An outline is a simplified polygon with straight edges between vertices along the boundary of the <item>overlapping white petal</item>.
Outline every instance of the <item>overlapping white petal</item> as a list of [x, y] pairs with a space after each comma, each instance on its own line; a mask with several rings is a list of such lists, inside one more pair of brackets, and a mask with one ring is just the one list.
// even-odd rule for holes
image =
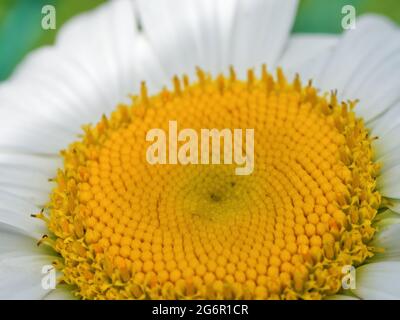
[[379, 250], [374, 256], [372, 260], [375, 262], [380, 261], [400, 261], [400, 219], [397, 223], [393, 223], [386, 226], [382, 225], [381, 230], [375, 235], [372, 243], [371, 244]]
[[319, 35], [295, 34], [289, 38], [285, 51], [278, 61], [278, 65], [284, 69], [287, 76], [293, 77], [296, 73], [300, 75], [303, 81], [307, 81], [310, 79], [316, 79], [322, 72], [326, 63], [327, 63], [333, 53], [339, 39], [339, 37], [335, 35]]
[[382, 137], [384, 136], [391, 130], [399, 125], [400, 125], [400, 101], [394, 105], [386, 112], [382, 115], [376, 119], [368, 123], [371, 128], [372, 134], [378, 137]]
[[44, 206], [49, 200], [48, 196], [53, 184], [49, 182], [49, 179], [54, 178], [58, 168], [62, 166], [62, 162], [60, 158], [40, 155], [15, 153], [0, 153], [0, 191], [8, 192], [28, 201], [40, 207]]
[[22, 255], [10, 253], [5, 254], [0, 254], [0, 299], [26, 299], [30, 300], [35, 299], [43, 299], [50, 291], [50, 289], [44, 289], [42, 285], [42, 281], [45, 274], [43, 271], [43, 267], [48, 266], [52, 260], [51, 256], [39, 255]]
[[[63, 52], [72, 58], [79, 60], [84, 71], [88, 73], [91, 77], [93, 82], [97, 84], [98, 88], [102, 88], [105, 100], [103, 102], [109, 110], [117, 103], [121, 96], [122, 85], [120, 76], [122, 67], [118, 54], [116, 44], [118, 30], [114, 21], [116, 19], [126, 19], [134, 23], [134, 17], [133, 8], [130, 1], [114, 1], [107, 5], [101, 6], [94, 11], [79, 16], [69, 22], [60, 30], [56, 44], [57, 49]], [[136, 33], [133, 25], [125, 29], [126, 41], [134, 41]], [[127, 8], [115, 8], [121, 4], [127, 4]], [[114, 16], [116, 9], [121, 16]]]
[[[389, 158], [394, 156], [397, 157], [399, 152], [400, 147], [400, 143], [398, 137], [400, 133], [400, 124], [397, 124], [399, 115], [395, 113], [399, 108], [397, 104], [381, 117], [376, 120], [372, 125], [372, 132], [377, 138], [374, 142], [374, 148], [376, 152], [376, 156], [377, 160], [381, 162], [385, 167], [383, 168], [384, 170], [389, 168], [389, 166], [393, 166], [393, 162], [390, 162]], [[392, 118], [393, 123], [389, 124], [388, 116]]]
[[352, 292], [362, 299], [371, 299], [375, 300], [388, 299], [400, 299], [400, 286], [398, 285], [400, 282], [400, 262], [394, 261], [389, 261], [387, 262], [378, 262], [364, 265], [356, 269], [356, 289], [352, 290]]
[[8, 227], [0, 223], [0, 255], [5, 254], [14, 253], [18, 253], [26, 255], [39, 254], [43, 254], [43, 247], [37, 246], [37, 239], [19, 232], [15, 232], [12, 228], [8, 228]]
[[[117, 103], [128, 100], [128, 94], [137, 93], [142, 81], [146, 81], [151, 91], [158, 90], [168, 82], [157, 57], [143, 34], [138, 33], [136, 24], [134, 6], [132, 0], [114, 0], [94, 10], [72, 19], [61, 29], [55, 46], [34, 50], [18, 68], [10, 81], [0, 86], [0, 105], [5, 107], [0, 109], [0, 150], [23, 151], [48, 154], [56, 154], [71, 142], [81, 130], [81, 124], [97, 122], [103, 113], [107, 114], [112, 111]], [[8, 139], [11, 134], [14, 138]]]
[[[138, 0], [138, 10], [144, 31], [156, 52], [162, 52], [160, 59], [169, 77], [178, 74], [185, 74], [193, 75], [196, 66], [202, 67], [207, 71], [214, 73], [226, 71], [229, 65], [234, 65], [239, 75], [243, 76], [249, 67], [258, 67], [261, 63], [275, 64], [283, 49], [289, 34], [297, 6], [297, 0], [280, 1], [276, 0], [257, 0], [241, 1], [237, 0], [219, 1], [204, 1], [182, 0], [164, 1], [150, 0]], [[210, 30], [214, 25], [215, 29]]]
[[229, 62], [237, 68], [240, 75], [244, 76], [248, 68], [258, 67], [264, 63], [272, 67], [276, 66], [276, 63], [282, 53], [292, 26], [297, 7], [297, 1], [293, 0], [282, 1], [280, 0], [253, 0], [249, 1], [238, 1], [235, 13], [234, 23], [230, 31], [231, 39], [231, 44], [230, 49], [231, 59]]
[[[8, 192], [1, 190], [0, 193], [0, 229], [7, 227], [7, 230], [16, 229], [27, 234], [36, 239], [39, 239], [46, 231], [45, 227], [43, 222], [31, 217], [32, 214], [36, 214], [40, 211], [39, 207], [33, 204], [33, 201], [27, 200]], [[12, 192], [14, 188], [10, 187], [10, 192]]]
[[44, 300], [75, 300], [78, 298], [73, 295], [70, 287], [66, 286], [58, 285], [56, 288], [56, 289], [51, 290], [44, 298]]
[[327, 300], [359, 300], [358, 298], [353, 296], [340, 294], [336, 294], [338, 295], [329, 296], [326, 298], [324, 299]]
[[155, 52], [160, 53], [160, 59], [163, 67], [166, 71], [168, 77], [172, 79], [175, 74], [189, 73], [189, 75], [193, 75], [195, 68], [201, 61], [199, 49], [200, 35], [197, 22], [199, 18], [196, 14], [196, 5], [194, 1], [176, 0], [169, 1], [145, 0], [138, 0], [137, 3], [138, 16], [143, 27], [143, 31]]
[[377, 183], [377, 187], [381, 193], [383, 195], [389, 198], [400, 199], [400, 190], [399, 186], [400, 176], [400, 164], [397, 164], [397, 165], [383, 172], [378, 178]]
[[[63, 117], [63, 113], [52, 107], [52, 101], [40, 94], [44, 90], [38, 90], [37, 96], [31, 89], [21, 83], [21, 86], [10, 83], [0, 87], [0, 119], [0, 151], [25, 152], [30, 152], [46, 154], [54, 154], [61, 149], [56, 149], [66, 144], [69, 139], [74, 136], [71, 130], [66, 128], [66, 123], [61, 121]], [[46, 110], [48, 110], [48, 114], [46, 116]], [[24, 92], [21, 97], [21, 91]]]
[[[396, 102], [399, 98], [400, 79], [394, 76], [400, 67], [398, 51], [400, 47], [400, 34], [397, 28], [386, 19], [376, 16], [367, 16], [358, 20], [356, 29], [347, 31], [339, 42], [333, 55], [326, 67], [317, 84], [323, 88], [338, 89], [340, 99], [360, 99], [360, 103], [356, 112], [367, 121], [371, 120], [381, 114]], [[382, 81], [383, 77], [386, 81]]]
[[393, 211], [397, 213], [400, 213], [400, 200], [398, 199], [388, 199], [389, 201], [388, 207]]

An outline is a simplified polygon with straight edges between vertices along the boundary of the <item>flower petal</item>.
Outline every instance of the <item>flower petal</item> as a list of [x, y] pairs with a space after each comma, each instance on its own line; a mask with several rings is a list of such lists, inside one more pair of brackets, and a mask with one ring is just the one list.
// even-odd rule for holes
[[400, 189], [399, 185], [400, 177], [400, 165], [397, 165], [385, 171], [378, 177], [377, 182], [377, 187], [380, 193], [384, 196], [389, 198], [400, 199]]
[[27, 154], [5, 153], [0, 153], [0, 190], [14, 194], [26, 199], [39, 206], [43, 206], [48, 200], [48, 196], [53, 186], [49, 181], [50, 178], [54, 178], [57, 172], [57, 168], [62, 166], [61, 158], [57, 157], [47, 157]]
[[388, 207], [393, 211], [397, 213], [400, 213], [400, 200], [398, 199], [388, 199], [389, 203]]
[[138, 31], [137, 26], [135, 7], [135, 2], [130, 0], [120, 0], [109, 2], [88, 13], [80, 15], [70, 20], [61, 30], [57, 42], [57, 49], [75, 58], [91, 76], [92, 80], [96, 82], [102, 91], [107, 86], [107, 103], [108, 111], [112, 110], [117, 103], [133, 92], [137, 92], [141, 81], [147, 81], [150, 87], [157, 86], [158, 89], [167, 84], [167, 79], [159, 63], [147, 42], [146, 38]]
[[45, 97], [41, 97], [39, 91], [37, 96], [31, 91], [25, 92], [24, 99], [21, 99], [21, 91], [24, 92], [25, 86], [9, 83], [0, 87], [0, 105], [3, 105], [0, 109], [0, 151], [6, 150], [13, 151], [30, 151], [47, 154], [56, 153], [59, 146], [66, 147], [65, 143], [72, 138], [75, 134], [62, 123], [63, 113], [51, 108], [52, 104]]
[[400, 98], [400, 81], [395, 70], [400, 71], [400, 59], [397, 53], [400, 49], [400, 35], [397, 28], [385, 18], [374, 16], [364, 16], [357, 21], [357, 28], [346, 32], [340, 41], [318, 84], [325, 89], [338, 89], [339, 99], [360, 99], [360, 103], [356, 110], [368, 122], [384, 112]]
[[234, 23], [230, 32], [233, 36], [231, 40], [231, 48], [232, 60], [229, 62], [239, 69], [239, 74], [245, 75], [248, 68], [257, 67], [266, 62], [271, 68], [275, 66], [284, 49], [293, 23], [297, 8], [297, 1], [293, 0], [286, 1], [274, 0], [243, 0], [238, 2]]
[[[398, 138], [400, 134], [400, 124], [398, 125], [388, 125], [388, 131], [381, 134], [381, 136], [378, 136], [378, 139], [374, 140], [373, 145], [378, 161], [384, 165], [384, 170], [392, 166], [400, 163], [396, 161], [400, 148], [400, 141]], [[396, 117], [393, 117], [393, 122], [395, 122]]]
[[34, 254], [38, 254], [43, 253], [43, 247], [37, 247], [37, 239], [25, 235], [14, 231], [14, 232], [5, 227], [0, 224], [0, 255], [7, 253], [14, 253], [18, 252], [22, 254], [23, 252], [27, 255], [34, 253]]
[[385, 251], [380, 253], [376, 253], [371, 260], [371, 261], [375, 262], [380, 261], [400, 261], [400, 224], [392, 224], [385, 227], [378, 231], [374, 237], [373, 242], [372, 240], [371, 245], [379, 249], [383, 249]]
[[0, 104], [6, 108], [0, 108], [0, 149], [29, 151], [37, 153], [56, 154], [61, 149], [66, 147], [81, 131], [81, 124], [97, 122], [102, 114], [111, 112], [119, 102], [131, 101], [127, 95], [139, 92], [140, 81], [146, 81], [150, 90], [158, 90], [168, 82], [164, 74], [155, 54], [143, 35], [137, 32], [133, 2], [129, 0], [110, 1], [89, 12], [73, 18], [61, 29], [55, 46], [42, 48], [34, 51], [22, 62], [10, 80], [0, 86]]
[[395, 212], [390, 209], [388, 209], [384, 211], [377, 214], [374, 220], [374, 224], [376, 224], [379, 230], [387, 227], [394, 224], [400, 224], [400, 216]]
[[[226, 70], [230, 64], [234, 65], [240, 75], [243, 76], [248, 68], [258, 66], [265, 62], [273, 66], [279, 57], [286, 42], [297, 6], [297, 1], [261, 0], [204, 1], [184, 0], [161, 1], [153, 0], [138, 0], [138, 10], [144, 27], [144, 31], [156, 52], [160, 53], [159, 57], [169, 77], [178, 74], [186, 73], [192, 75], [196, 66], [208, 69], [213, 74]], [[152, 23], [157, 20], [157, 24]]]
[[45, 275], [42, 272], [42, 268], [51, 264], [52, 258], [48, 256], [36, 255], [23, 256], [12, 254], [2, 254], [0, 257], [0, 299], [25, 299], [29, 300], [38, 299], [42, 299], [50, 290], [42, 288], [42, 280]]
[[340, 294], [336, 294], [338, 295], [329, 296], [323, 299], [326, 300], [359, 300], [359, 298], [353, 296]]
[[379, 156], [381, 150], [382, 152], [382, 148], [376, 148], [375, 150], [377, 154], [378, 160], [377, 158], [376, 162], [380, 163], [381, 167], [380, 174], [382, 174], [388, 170], [393, 168], [394, 167], [400, 165], [400, 147], [395, 149], [390, 152], [383, 153], [384, 155], [380, 157]]
[[[62, 50], [58, 50], [54, 47], [45, 47], [30, 53], [27, 57], [17, 68], [11, 80], [19, 92], [23, 89], [25, 98], [21, 104], [16, 106], [22, 110], [38, 112], [44, 110], [43, 115], [52, 114], [56, 112], [58, 119], [63, 119], [62, 123], [74, 121], [79, 123], [86, 122], [93, 120], [93, 112], [98, 113], [97, 108], [102, 112], [106, 112], [107, 100], [106, 93], [97, 82], [85, 69], [85, 67], [79, 59], [70, 57]], [[80, 126], [74, 126], [75, 131]], [[48, 110], [51, 103], [51, 110]]]
[[330, 35], [318, 35], [296, 34], [290, 37], [285, 51], [279, 60], [278, 65], [284, 68], [286, 76], [293, 76], [297, 73], [301, 76], [302, 80], [314, 79], [319, 76], [330, 56], [331, 56], [338, 41], [338, 36]]
[[55, 289], [50, 291], [44, 298], [44, 300], [77, 300], [77, 297], [73, 295], [72, 290], [72, 289], [66, 286], [58, 285], [59, 286]]
[[34, 238], [39, 239], [46, 231], [43, 221], [39, 221], [39, 219], [32, 218], [31, 215], [32, 214], [38, 213], [39, 209], [38, 207], [34, 205], [29, 201], [7, 192], [1, 191], [0, 194], [0, 230], [5, 226], [14, 230], [20, 230], [24, 232]]
[[[105, 97], [107, 106], [115, 105], [119, 101], [121, 92], [120, 74], [121, 70], [117, 56], [114, 37], [117, 31], [114, 27], [112, 18], [114, 14], [112, 8], [120, 3], [118, 1], [111, 1], [91, 11], [75, 17], [63, 26], [58, 35], [56, 45], [58, 50], [79, 61], [86, 72], [90, 74], [93, 81], [101, 88], [105, 88], [105, 81], [107, 81], [107, 89]], [[130, 9], [132, 15], [128, 18], [133, 20], [133, 8]]]
[[111, 41], [113, 41], [112, 45], [115, 49], [115, 59], [118, 65], [119, 70], [118, 75], [121, 88], [121, 95], [125, 96], [139, 91], [141, 81], [145, 81], [150, 90], [159, 90], [169, 82], [169, 81], [159, 61], [144, 35], [138, 30], [137, 11], [135, 8], [135, 1], [129, 0], [116, 1], [110, 8], [110, 25], [108, 26], [112, 31]]
[[368, 125], [371, 129], [373, 135], [379, 137], [380, 139], [391, 130], [399, 125], [400, 125], [400, 101], [393, 106], [386, 112], [373, 121], [369, 122]]
[[362, 299], [373, 299], [377, 300], [384, 299], [400, 299], [400, 272], [399, 274], [400, 266], [400, 262], [395, 262], [391, 261], [389, 262], [380, 262], [363, 265], [356, 269], [356, 289], [352, 290], [352, 292]]
[[198, 45], [199, 37], [196, 22], [198, 18], [196, 15], [196, 7], [194, 1], [182, 0], [161, 1], [153, 0], [137, 0], [137, 9], [140, 17], [140, 21], [143, 25], [143, 31], [160, 59], [163, 67], [166, 71], [168, 77], [171, 78], [176, 74], [180, 75], [186, 73], [192, 76], [196, 65], [200, 64], [199, 49]]
[[397, 103], [386, 112], [375, 120], [368, 124], [371, 128], [371, 134], [379, 139], [374, 140], [373, 144], [375, 152], [375, 157], [377, 162], [382, 164], [381, 173], [397, 165], [400, 165], [400, 141], [398, 138], [400, 134], [400, 102]]

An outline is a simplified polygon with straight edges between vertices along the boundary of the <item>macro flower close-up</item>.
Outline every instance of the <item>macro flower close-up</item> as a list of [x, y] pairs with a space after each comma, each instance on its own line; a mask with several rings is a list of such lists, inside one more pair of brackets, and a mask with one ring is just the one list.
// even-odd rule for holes
[[341, 32], [300, 32], [307, 1], [278, 0], [112, 0], [74, 16], [59, 28], [54, 43], [31, 50], [0, 84], [0, 299], [98, 299], [102, 300], [141, 299], [307, 300], [336, 299], [400, 299], [400, 27], [391, 18], [372, 12], [351, 17], [351, 5], [336, 13]]

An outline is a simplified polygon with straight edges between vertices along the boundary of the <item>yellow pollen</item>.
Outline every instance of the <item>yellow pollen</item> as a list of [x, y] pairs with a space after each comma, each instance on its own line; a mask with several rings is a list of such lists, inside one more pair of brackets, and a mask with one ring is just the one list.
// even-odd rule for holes
[[[375, 231], [371, 223], [381, 202], [380, 194], [375, 190], [376, 175], [379, 168], [372, 160], [371, 140], [362, 120], [356, 117], [352, 110], [354, 103], [338, 103], [335, 92], [321, 97], [311, 84], [303, 87], [298, 76], [290, 83], [280, 68], [275, 79], [263, 65], [260, 78], [250, 69], [247, 81], [238, 80], [232, 67], [228, 78], [221, 75], [214, 79], [198, 68], [198, 82], [190, 83], [188, 78], [173, 78], [173, 91], [165, 90], [154, 96], [149, 96], [144, 83], [141, 88], [141, 96], [133, 98], [132, 105], [120, 105], [108, 118], [104, 116], [96, 126], [85, 126], [82, 140], [72, 143], [62, 154], [65, 166], [58, 171], [50, 202], [40, 217], [49, 214], [45, 219], [51, 232], [48, 242], [61, 256], [55, 264], [62, 273], [62, 282], [72, 285], [77, 296], [86, 299], [186, 299], [319, 299], [336, 293], [341, 289], [344, 265], [360, 265], [374, 253], [368, 243]], [[236, 164], [204, 165], [150, 165], [146, 159], [146, 150], [150, 144], [146, 139], [146, 133], [153, 128], [168, 130], [169, 120], [177, 121], [181, 128], [191, 128], [200, 134], [202, 128], [254, 129], [254, 172], [247, 176], [235, 175]]]

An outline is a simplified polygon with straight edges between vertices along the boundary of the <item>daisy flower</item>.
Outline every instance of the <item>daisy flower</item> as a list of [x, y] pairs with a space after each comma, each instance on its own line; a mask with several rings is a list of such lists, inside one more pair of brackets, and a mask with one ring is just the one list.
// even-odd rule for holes
[[[339, 36], [289, 34], [298, 4], [293, 0], [201, 0], [115, 0], [74, 18], [61, 29], [55, 45], [33, 51], [0, 88], [0, 298], [39, 299], [81, 298], [86, 299], [186, 299], [400, 299], [400, 218], [400, 139], [400, 29], [384, 18], [370, 15], [358, 18], [356, 28]], [[146, 160], [146, 133], [153, 128], [166, 128], [173, 119], [181, 128], [254, 129], [254, 171], [247, 176], [234, 175], [234, 165], [151, 165]], [[50, 265], [57, 272], [56, 288], [45, 286], [43, 268]]]

